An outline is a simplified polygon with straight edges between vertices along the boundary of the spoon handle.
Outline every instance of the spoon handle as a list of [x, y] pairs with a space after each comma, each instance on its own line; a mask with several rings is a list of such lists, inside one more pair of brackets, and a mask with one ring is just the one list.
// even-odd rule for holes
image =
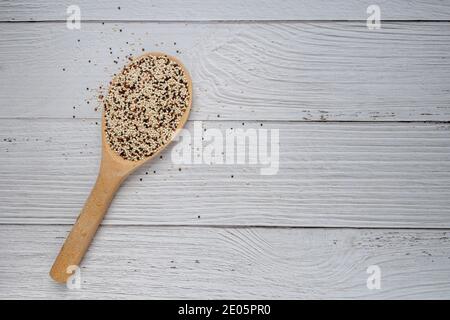
[[106, 166], [101, 166], [97, 180], [85, 204], [70, 233], [60, 251], [50, 271], [50, 276], [56, 281], [64, 284], [71, 275], [73, 271], [73, 266], [78, 266], [83, 258], [114, 196], [124, 178], [123, 176], [111, 174], [110, 170], [103, 168]]

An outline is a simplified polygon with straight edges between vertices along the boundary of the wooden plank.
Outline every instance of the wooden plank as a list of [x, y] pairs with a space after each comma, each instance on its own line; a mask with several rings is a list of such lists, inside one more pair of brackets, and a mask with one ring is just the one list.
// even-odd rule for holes
[[98, 86], [106, 86], [113, 73], [118, 71], [129, 53], [138, 54], [144, 48], [149, 51], [162, 51], [179, 56], [191, 72], [194, 83], [194, 101], [192, 119], [262, 120], [317, 121], [450, 121], [450, 81], [450, 23], [384, 23], [381, 31], [369, 31], [362, 22], [335, 23], [252, 23], [248, 24], [130, 23], [85, 23], [80, 31], [67, 30], [61, 23], [32, 23], [4, 24], [0, 30], [0, 118], [42, 117], [71, 118], [74, 114], [78, 117], [100, 117], [94, 110], [97, 105]]
[[[267, 166], [245, 164], [223, 165], [192, 164], [180, 165], [173, 162], [171, 147], [158, 159], [138, 171], [127, 180], [116, 197], [105, 220], [104, 224], [183, 225], [222, 225], [372, 227], [420, 227], [435, 228], [450, 227], [449, 209], [450, 202], [450, 125], [421, 123], [314, 123], [264, 122], [262, 128], [260, 122], [228, 122], [210, 121], [202, 123], [206, 129], [252, 128], [279, 129], [279, 170], [276, 175], [261, 175], [260, 168]], [[94, 120], [77, 120], [34, 119], [30, 120], [0, 120], [0, 223], [48, 224], [72, 224], [87, 197], [96, 177], [100, 151], [100, 129]], [[187, 126], [192, 131], [192, 121]]]
[[[79, 0], [76, 4], [80, 7], [83, 20], [130, 20], [193, 21], [227, 20], [232, 21], [243, 20], [365, 20], [368, 16], [366, 9], [375, 3], [370, 0], [324, 0], [320, 1], [308, 0], [286, 0], [282, 1], [268, 0], [230, 0], [226, 1], [212, 0], [207, 1], [197, 0], [173, 0], [169, 2], [161, 0], [146, 1], [142, 0], [125, 1], [115, 0], [101, 0], [97, 1]], [[61, 1], [49, 0], [17, 0], [13, 1], [1, 1], [0, 6], [0, 21], [30, 21], [53, 20], [65, 20], [67, 7], [74, 3], [68, 0]], [[382, 1], [375, 2], [380, 6], [382, 20], [434, 20], [441, 19], [450, 20], [450, 5], [444, 1], [434, 0], [396, 0]]]
[[[450, 269], [448, 265], [450, 254], [450, 231], [408, 231], [329, 229], [257, 229], [157, 227], [101, 227], [82, 265], [81, 272], [82, 287], [78, 290], [70, 290], [53, 282], [47, 274], [52, 261], [69, 230], [69, 226], [10, 226], [0, 225], [0, 298], [75, 299], [154, 299], [159, 298], [188, 299], [271, 299], [275, 298], [296, 299], [340, 298], [385, 299], [450, 299]], [[368, 290], [366, 283], [368, 277], [367, 268], [376, 264], [381, 270], [381, 289]]]

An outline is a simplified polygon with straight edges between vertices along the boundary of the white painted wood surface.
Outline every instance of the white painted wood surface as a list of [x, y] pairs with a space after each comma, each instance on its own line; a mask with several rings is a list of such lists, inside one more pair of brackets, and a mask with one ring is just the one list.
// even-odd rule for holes
[[143, 48], [152, 51], [158, 50], [179, 56], [191, 72], [194, 84], [194, 104], [191, 119], [216, 119], [243, 120], [390, 121], [450, 121], [450, 115], [450, 62], [450, 23], [384, 23], [381, 31], [369, 31], [363, 22], [327, 23], [253, 23], [248, 24], [122, 23], [85, 23], [80, 31], [67, 30], [62, 23], [35, 23], [3, 24], [0, 30], [0, 99], [2, 103], [0, 118], [45, 117], [72, 117], [76, 105], [76, 117], [100, 117], [95, 110], [99, 85], [107, 85], [112, 73], [118, 71], [129, 53], [139, 54]]
[[[386, 20], [450, 20], [450, 5], [447, 1], [433, 0], [379, 0], [375, 2], [371, 0], [285, 0], [281, 1], [273, 0], [229, 0], [225, 1], [215, 0], [174, 0], [170, 1], [158, 0], [98, 0], [94, 1], [86, 0], [79, 0], [75, 3], [80, 7], [83, 20], [143, 20], [178, 21], [183, 20], [209, 21], [264, 20], [366, 20], [368, 16], [366, 10], [370, 5], [377, 4], [381, 10], [381, 19]], [[68, 0], [3, 0], [0, 4], [0, 21], [28, 21], [67, 20], [66, 8], [75, 2]]]
[[[119, 192], [105, 220], [105, 224], [160, 225], [247, 225], [270, 226], [433, 227], [450, 227], [450, 126], [446, 124], [401, 123], [306, 123], [264, 122], [262, 128], [259, 122], [236, 122], [203, 121], [204, 128], [235, 129], [263, 128], [280, 130], [280, 168], [276, 175], [260, 175], [261, 165], [211, 165], [203, 164], [181, 165], [172, 162], [171, 148], [163, 154], [163, 159], [157, 159], [132, 175]], [[93, 120], [69, 120], [42, 119], [38, 120], [0, 120], [0, 149], [2, 153], [0, 175], [0, 223], [50, 224], [72, 224], [94, 183], [99, 164], [100, 130]], [[192, 130], [192, 122], [187, 127]]]
[[[39, 0], [0, 1], [0, 298], [98, 299], [103, 298], [292, 298], [393, 298], [450, 298], [450, 103], [450, 4], [446, 1], [396, 0], [376, 2], [381, 7], [382, 30], [370, 31], [366, 26], [368, 0], [207, 1], [81, 0], [82, 30], [70, 32], [65, 25], [67, 1]], [[142, 53], [142, 47], [147, 51], [163, 51], [181, 58], [193, 75], [195, 96], [191, 120], [204, 120], [204, 128], [263, 128], [280, 130], [280, 172], [275, 176], [260, 176], [258, 167], [239, 165], [176, 165], [170, 161], [170, 148], [163, 156], [131, 176], [120, 191], [82, 267], [83, 288], [73, 292], [52, 282], [46, 274], [96, 178], [100, 147], [99, 111], [95, 111], [99, 85], [106, 86], [112, 74], [123, 66], [125, 55]], [[382, 290], [368, 290], [366, 268], [377, 264], [382, 270]]]
[[[450, 270], [448, 266], [450, 258], [450, 231], [318, 229], [221, 228], [145, 227], [102, 227], [87, 255], [81, 271], [82, 287], [77, 291], [67, 289], [50, 281], [47, 276], [48, 268], [70, 226], [4, 226], [0, 227], [0, 273], [0, 299], [9, 297], [62, 299], [77, 298], [91, 299], [126, 298], [142, 299], [169, 298], [209, 298], [245, 299], [354, 298], [388, 298], [392, 299], [435, 298], [450, 299]], [[369, 290], [366, 285], [367, 267], [377, 265], [381, 270], [381, 290]]]

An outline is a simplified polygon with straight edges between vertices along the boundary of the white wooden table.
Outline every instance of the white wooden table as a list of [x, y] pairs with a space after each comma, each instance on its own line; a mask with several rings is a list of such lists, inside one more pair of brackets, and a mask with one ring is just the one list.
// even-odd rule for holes
[[[80, 0], [81, 30], [66, 29], [66, 10], [71, 1], [0, 1], [0, 298], [256, 298], [450, 298], [450, 1], [380, 1], [382, 29], [370, 31], [366, 26], [366, 9], [373, 1], [341, 0], [162, 1]], [[132, 175], [118, 194], [82, 265], [82, 289], [73, 291], [52, 282], [47, 275], [52, 262], [94, 183], [99, 161], [101, 112], [96, 111], [99, 85], [106, 86], [112, 74], [120, 69], [129, 53], [136, 55], [142, 51], [162, 51], [179, 57], [190, 70], [194, 83], [194, 103], [189, 128], [194, 120], [202, 120], [204, 128], [263, 128], [280, 130], [280, 169], [277, 175], [261, 176], [258, 169], [247, 165], [177, 165], [168, 160], [170, 149], [159, 159]], [[381, 289], [368, 290], [366, 269], [373, 264], [381, 269]]]

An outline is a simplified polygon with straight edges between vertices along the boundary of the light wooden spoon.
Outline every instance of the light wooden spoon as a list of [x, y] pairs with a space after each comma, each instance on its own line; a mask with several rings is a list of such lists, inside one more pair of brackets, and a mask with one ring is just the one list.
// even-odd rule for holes
[[[95, 184], [85, 204], [72, 229], [60, 251], [50, 271], [50, 275], [56, 282], [65, 283], [70, 276], [73, 270], [67, 268], [70, 266], [78, 266], [83, 258], [99, 226], [105, 215], [110, 204], [121, 184], [132, 172], [154, 157], [172, 141], [175, 136], [175, 132], [171, 139], [163, 145], [150, 157], [137, 161], [131, 161], [123, 158], [110, 148], [106, 138], [105, 129], [105, 115], [103, 112], [102, 123], [102, 157], [98, 176]], [[162, 53], [152, 52], [144, 55], [165, 56], [177, 63], [183, 69], [185, 77], [188, 83], [189, 93], [189, 99], [186, 110], [180, 120], [177, 131], [183, 127], [188, 118], [192, 103], [192, 81], [187, 71], [180, 61], [175, 58]]]

